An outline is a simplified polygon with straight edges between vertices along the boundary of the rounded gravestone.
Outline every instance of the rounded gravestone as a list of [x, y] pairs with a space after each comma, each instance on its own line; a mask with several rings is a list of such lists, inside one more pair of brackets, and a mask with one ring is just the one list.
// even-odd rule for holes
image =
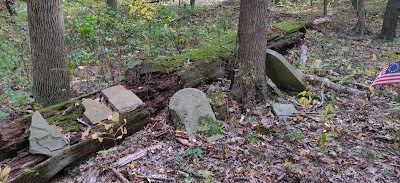
[[[215, 115], [213, 112], [208, 99], [206, 95], [201, 91], [197, 89], [193, 88], [186, 88], [180, 90], [173, 95], [170, 100], [169, 105], [169, 109], [171, 118], [175, 125], [176, 129], [185, 129], [192, 138], [195, 138], [195, 134], [201, 132], [207, 131], [210, 124], [211, 123], [218, 125]], [[214, 136], [222, 136], [217, 134], [209, 134], [207, 139], [211, 139], [215, 140], [220, 139]]]

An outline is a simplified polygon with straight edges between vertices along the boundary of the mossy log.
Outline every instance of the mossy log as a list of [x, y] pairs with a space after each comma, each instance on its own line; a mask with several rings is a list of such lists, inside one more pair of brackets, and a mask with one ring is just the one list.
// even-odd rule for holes
[[[191, 87], [214, 80], [226, 74], [227, 72], [227, 62], [232, 55], [236, 42], [236, 32], [232, 32], [211, 41], [210, 44], [202, 45], [197, 49], [191, 51], [184, 54], [166, 58], [153, 60], [151, 63], [158, 65], [160, 69], [152, 70], [148, 73], [144, 73], [140, 71], [140, 66], [128, 70], [125, 83], [122, 84], [127, 88], [131, 90], [141, 98], [147, 104], [144, 108], [132, 115], [125, 116], [128, 122], [126, 125], [128, 132], [133, 133], [145, 125], [151, 115], [156, 113], [167, 105], [169, 99], [175, 92], [183, 87]], [[90, 139], [78, 143], [71, 146], [57, 155], [48, 159], [43, 162], [32, 167], [23, 172], [12, 172], [17, 176], [11, 179], [12, 182], [44, 182], [49, 179], [60, 170], [71, 164], [87, 158], [91, 155], [98, 151], [113, 146], [115, 141], [104, 140], [102, 144], [96, 140]], [[0, 134], [0, 161], [6, 158], [16, 156], [18, 151], [28, 147], [28, 140], [25, 132], [30, 126], [31, 114], [11, 123], [4, 125]], [[274, 48], [281, 48], [287, 46], [293, 40], [292, 44], [298, 41], [293, 39], [293, 34], [299, 35], [309, 23], [303, 22], [290, 22], [275, 24], [268, 31], [268, 44]], [[59, 119], [60, 112], [75, 104], [77, 100], [74, 100], [46, 108], [40, 111], [46, 119], [50, 118]], [[80, 112], [74, 113], [72, 117], [59, 121], [59, 127], [66, 123], [77, 123], [76, 119]], [[284, 41], [286, 36], [290, 37], [291, 41]], [[83, 109], [74, 109], [75, 112]], [[33, 158], [28, 156], [26, 158]]]

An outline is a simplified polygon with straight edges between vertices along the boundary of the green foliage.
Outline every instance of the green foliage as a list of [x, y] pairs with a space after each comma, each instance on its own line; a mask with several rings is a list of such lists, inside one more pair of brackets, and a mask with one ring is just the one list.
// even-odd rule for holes
[[301, 139], [303, 136], [303, 131], [300, 129], [290, 130], [292, 129], [286, 129], [285, 132], [285, 136], [291, 140]]
[[222, 132], [222, 128], [219, 124], [219, 123], [209, 116], [204, 116], [199, 119], [199, 124], [204, 125], [201, 130], [198, 130], [197, 132], [204, 135], [209, 137], [210, 136], [217, 134], [221, 134]]
[[310, 94], [306, 91], [303, 91], [301, 92], [296, 96], [299, 97], [299, 103], [304, 105], [307, 106], [312, 102], [312, 98]]
[[113, 152], [118, 150], [118, 148], [116, 147], [112, 147], [106, 150], [102, 150], [97, 152], [99, 154], [105, 154], [103, 155], [108, 154], [109, 154]]

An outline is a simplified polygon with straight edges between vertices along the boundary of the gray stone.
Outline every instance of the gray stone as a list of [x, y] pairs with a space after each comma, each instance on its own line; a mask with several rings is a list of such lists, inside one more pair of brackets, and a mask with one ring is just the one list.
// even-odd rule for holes
[[266, 59], [266, 71], [267, 75], [275, 84], [278, 88], [291, 91], [303, 91], [307, 88], [306, 87], [304, 83], [302, 75], [280, 54], [272, 50], [268, 49], [267, 48]]
[[129, 112], [144, 104], [142, 100], [138, 97], [131, 91], [130, 90], [126, 90], [123, 86], [119, 85], [118, 85], [102, 90], [102, 94], [110, 103], [112, 107], [116, 110], [121, 113]]
[[85, 99], [81, 102], [84, 107], [85, 108], [84, 117], [93, 124], [96, 124], [104, 120], [109, 119], [110, 116], [112, 116], [112, 110], [108, 108], [105, 104], [101, 103], [99, 103], [91, 99]]
[[272, 112], [277, 116], [288, 116], [292, 115], [296, 113], [298, 113], [298, 112], [295, 107], [291, 104], [284, 104], [274, 103], [276, 104], [272, 104]]
[[191, 137], [195, 139], [195, 134], [203, 134], [207, 136], [207, 138], [214, 141], [223, 137], [219, 134], [213, 134], [212, 129], [210, 129], [210, 124], [219, 126], [218, 122], [215, 116], [209, 103], [209, 100], [205, 94], [201, 91], [197, 89], [193, 88], [185, 88], [175, 93], [171, 98], [169, 103], [170, 115], [175, 125], [176, 129], [186, 130]]
[[215, 114], [217, 119], [223, 121], [227, 119], [228, 115], [228, 108], [226, 100], [223, 92], [219, 90], [220, 91], [215, 91], [208, 94], [208, 98], [210, 98], [212, 103], [211, 104], [213, 110]]
[[53, 125], [49, 125], [40, 113], [37, 110], [33, 115], [31, 125], [29, 130], [30, 132], [29, 142], [30, 144], [29, 149], [30, 153], [35, 154], [43, 154], [48, 156], [52, 156], [56, 154], [65, 148], [69, 146], [69, 144], [67, 140], [61, 132], [57, 130], [57, 128]]
[[271, 79], [269, 79], [268, 78], [267, 83], [273, 90], [275, 94], [279, 97], [283, 99], [284, 98], [286, 97], [282, 94], [282, 93], [280, 89], [275, 85]]

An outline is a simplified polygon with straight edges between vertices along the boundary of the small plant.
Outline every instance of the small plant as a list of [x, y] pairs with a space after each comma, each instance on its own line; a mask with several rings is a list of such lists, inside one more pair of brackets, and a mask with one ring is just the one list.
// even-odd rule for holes
[[122, 139], [123, 135], [126, 135], [127, 133], [127, 129], [125, 126], [127, 122], [125, 118], [123, 121], [124, 123], [119, 125], [118, 129], [116, 129], [115, 131], [114, 126], [117, 126], [119, 122], [119, 114], [118, 112], [114, 112], [109, 118], [109, 121], [107, 121], [112, 123], [100, 122], [97, 123], [101, 125], [102, 125], [106, 131], [107, 132], [96, 132], [91, 135], [92, 139], [97, 139], [100, 141], [98, 142], [103, 142], [104, 138], [111, 139], [115, 141], [121, 139]]
[[290, 129], [286, 129], [285, 131], [285, 135], [291, 140], [301, 139], [303, 137], [303, 133], [301, 129], [292, 130]]
[[289, 161], [286, 161], [284, 164], [284, 166], [290, 170], [291, 172], [295, 174], [299, 174], [300, 172], [296, 166], [297, 165], [295, 165]]
[[329, 114], [335, 114], [336, 112], [333, 106], [331, 105], [333, 104], [328, 104], [328, 106], [327, 104], [322, 112], [321, 110], [321, 115], [323, 115], [327, 116]]
[[192, 159], [193, 165], [199, 167], [200, 167], [199, 160], [198, 158], [202, 155], [204, 148], [193, 148], [195, 149], [190, 149], [185, 151], [181, 157], [184, 158]]
[[214, 120], [214, 119], [209, 116], [204, 116], [199, 119], [199, 124], [203, 125], [202, 129], [197, 131], [197, 132], [206, 136], [209, 137], [216, 134], [221, 134], [222, 132], [222, 128], [218, 123], [218, 122]]
[[303, 91], [301, 92], [296, 96], [299, 97], [299, 103], [304, 105], [307, 106], [312, 102], [312, 98], [310, 94], [306, 91]]
[[254, 131], [250, 132], [247, 136], [247, 138], [250, 142], [254, 144], [255, 143], [257, 143], [258, 138], [260, 135], [257, 131]]

